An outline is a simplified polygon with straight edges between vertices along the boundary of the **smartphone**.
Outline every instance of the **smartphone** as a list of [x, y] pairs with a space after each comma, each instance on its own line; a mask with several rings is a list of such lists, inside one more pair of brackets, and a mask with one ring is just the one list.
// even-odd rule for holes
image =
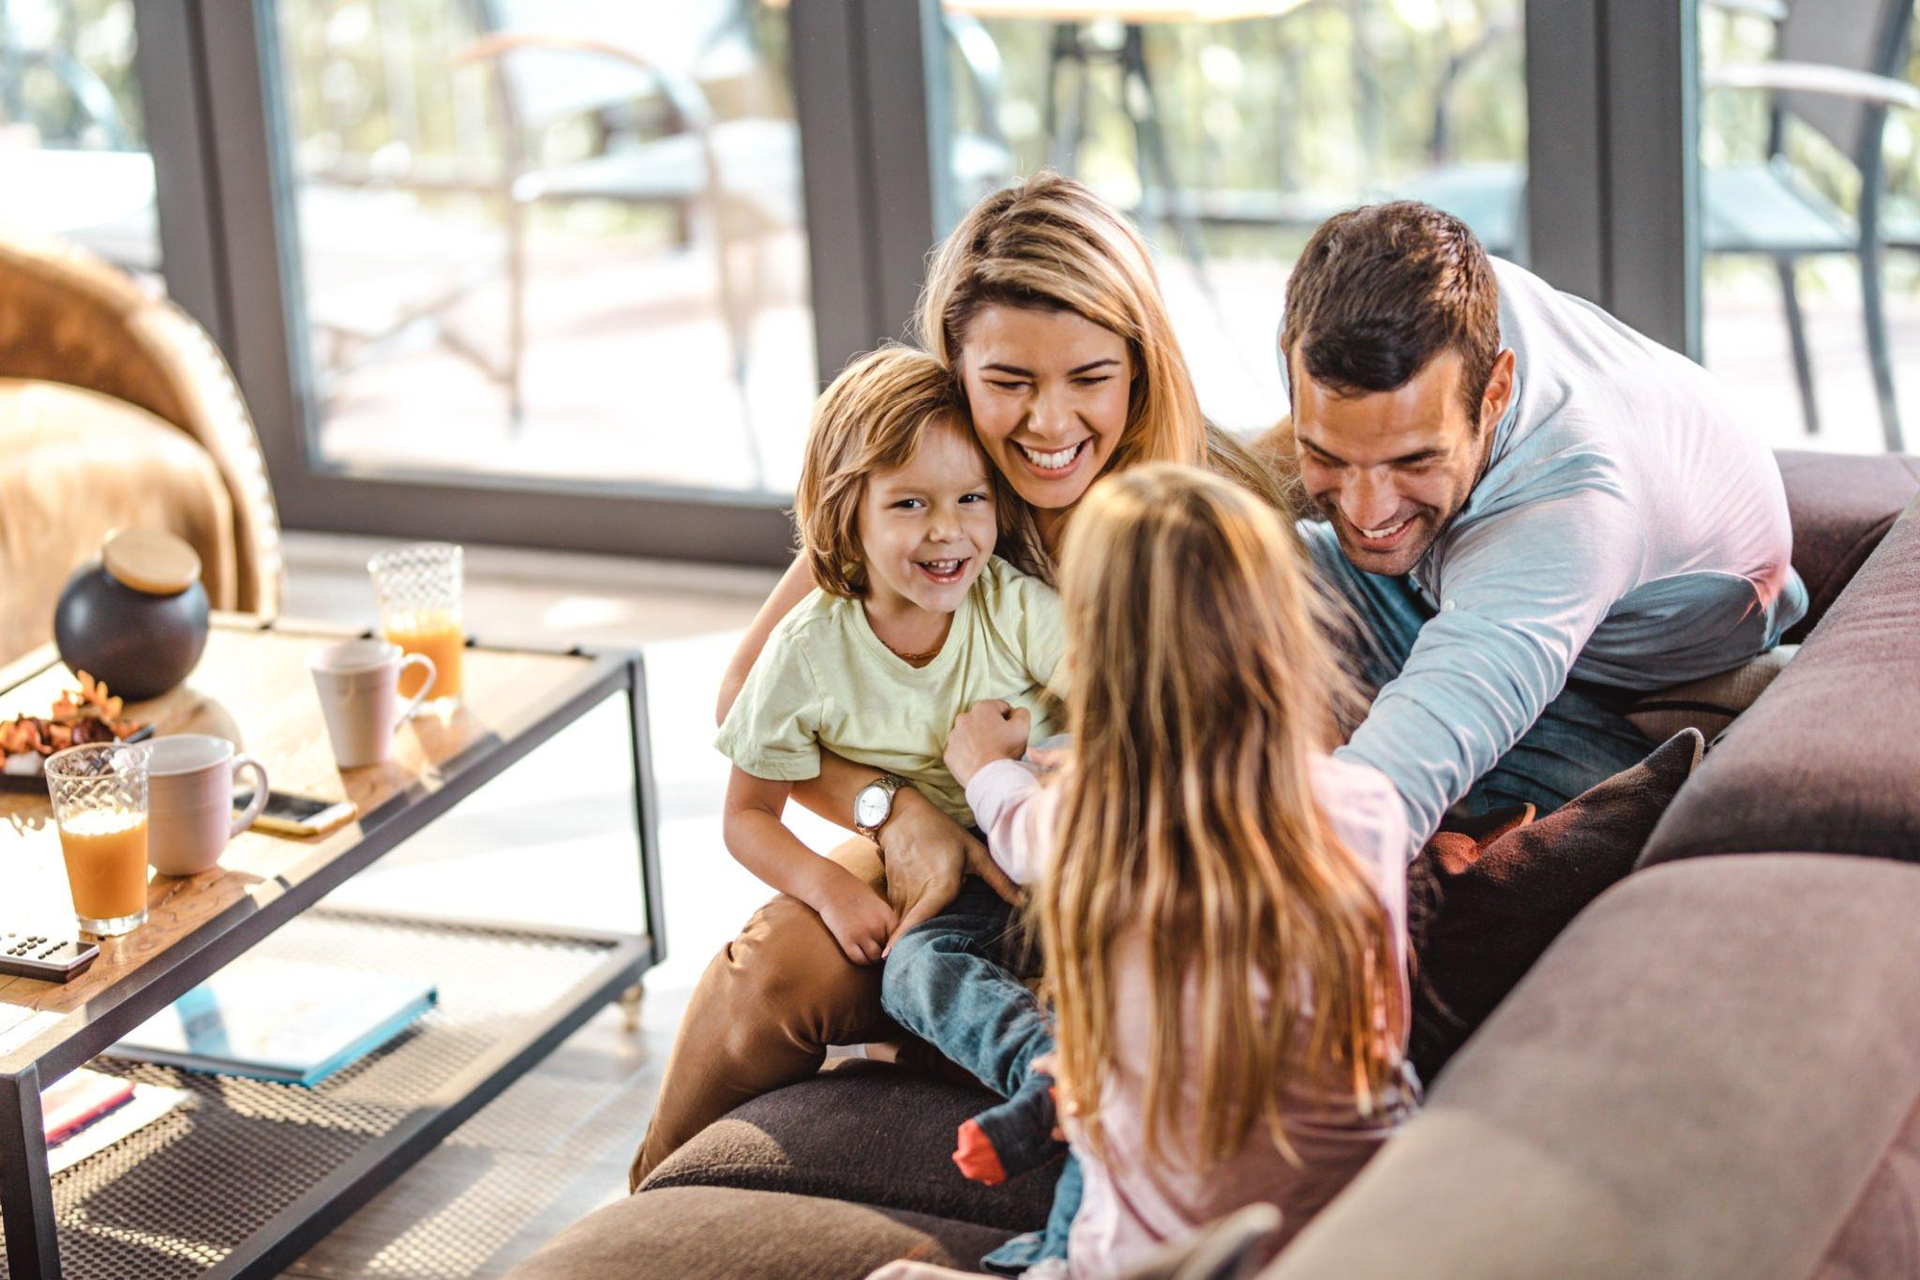
[[[293, 836], [311, 836], [327, 833], [355, 817], [356, 807], [349, 801], [320, 799], [269, 790], [267, 804], [254, 823], [255, 829]], [[252, 800], [254, 794], [250, 791], [234, 795], [235, 813], [242, 811]]]

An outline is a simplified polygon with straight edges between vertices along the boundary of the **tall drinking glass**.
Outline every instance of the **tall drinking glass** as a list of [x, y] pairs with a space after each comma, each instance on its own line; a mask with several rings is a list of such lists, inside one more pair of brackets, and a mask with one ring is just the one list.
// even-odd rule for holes
[[[432, 703], [450, 704], [460, 699], [463, 689], [463, 549], [457, 544], [423, 542], [374, 555], [368, 566], [379, 602], [382, 635], [408, 654], [423, 654], [432, 660], [435, 677]], [[403, 699], [414, 697], [426, 683], [424, 668], [406, 668], [400, 676], [399, 693]]]
[[88, 744], [59, 752], [47, 759], [45, 770], [77, 919], [82, 930], [103, 938], [127, 933], [146, 921], [148, 870], [148, 748], [121, 743]]

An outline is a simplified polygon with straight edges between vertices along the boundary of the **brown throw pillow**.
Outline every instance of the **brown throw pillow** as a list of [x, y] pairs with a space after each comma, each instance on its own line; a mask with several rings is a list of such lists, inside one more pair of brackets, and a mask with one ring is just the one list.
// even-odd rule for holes
[[1642, 762], [1593, 787], [1548, 816], [1530, 823], [1512, 814], [1483, 816], [1477, 832], [1441, 831], [1409, 868], [1410, 920], [1415, 974], [1410, 1057], [1422, 1080], [1429, 1083], [1573, 918], [1594, 898], [1628, 873], [1665, 808], [1702, 758], [1704, 738], [1691, 727], [1669, 739]]

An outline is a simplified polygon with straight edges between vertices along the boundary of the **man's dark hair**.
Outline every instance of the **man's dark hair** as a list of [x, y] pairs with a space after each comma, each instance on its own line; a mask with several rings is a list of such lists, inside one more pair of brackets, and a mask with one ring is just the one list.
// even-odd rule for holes
[[1398, 390], [1438, 355], [1449, 347], [1460, 354], [1463, 367], [1461, 386], [1470, 421], [1475, 420], [1499, 350], [1497, 287], [1488, 255], [1472, 232], [1457, 218], [1421, 202], [1401, 201], [1355, 208], [1328, 219], [1312, 235], [1290, 274], [1281, 344], [1282, 361], [1297, 353], [1307, 376], [1342, 396]]

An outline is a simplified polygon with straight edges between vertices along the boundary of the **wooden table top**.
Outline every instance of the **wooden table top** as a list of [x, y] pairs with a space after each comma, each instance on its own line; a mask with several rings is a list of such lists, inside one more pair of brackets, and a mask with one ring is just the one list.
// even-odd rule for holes
[[[128, 705], [127, 716], [155, 726], [156, 735], [204, 731], [232, 738], [264, 765], [274, 790], [355, 802], [360, 817], [327, 835], [299, 840], [250, 830], [235, 839], [217, 867], [191, 878], [152, 876], [148, 894], [148, 922], [125, 936], [100, 941], [100, 956], [89, 971], [66, 985], [0, 975], [0, 1058], [105, 995], [195, 929], [247, 899], [262, 908], [360, 845], [372, 827], [383, 826], [465, 773], [499, 765], [498, 752], [606, 677], [606, 662], [588, 656], [471, 648], [465, 654], [465, 702], [444, 719], [425, 712], [397, 733], [392, 761], [344, 771], [334, 763], [305, 656], [349, 632], [285, 622], [263, 630], [255, 618], [218, 617], [201, 663], [185, 685], [151, 702]], [[50, 799], [41, 794], [0, 793], [0, 924], [76, 928]], [[0, 718], [45, 713], [72, 676], [47, 646], [0, 671]]]

